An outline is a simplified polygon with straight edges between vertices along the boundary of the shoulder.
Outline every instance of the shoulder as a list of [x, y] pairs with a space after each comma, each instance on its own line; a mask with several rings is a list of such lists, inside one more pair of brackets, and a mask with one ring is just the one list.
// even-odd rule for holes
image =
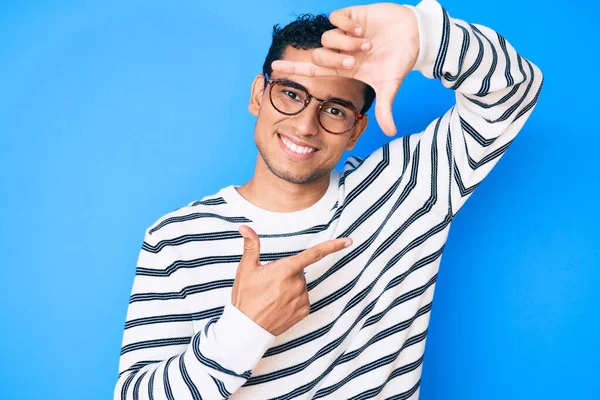
[[146, 230], [146, 240], [152, 242], [158, 242], [162, 240], [176, 238], [183, 235], [196, 233], [200, 231], [215, 230], [215, 222], [226, 220], [228, 212], [228, 204], [224, 198], [223, 194], [227, 188], [224, 188], [213, 194], [207, 195], [200, 199], [192, 201], [161, 216], [154, 221]]

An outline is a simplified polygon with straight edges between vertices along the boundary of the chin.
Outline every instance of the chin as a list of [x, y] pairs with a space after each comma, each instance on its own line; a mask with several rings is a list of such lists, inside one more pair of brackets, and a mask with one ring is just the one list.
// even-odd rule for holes
[[[255, 141], [256, 146], [261, 157], [268, 169], [276, 176], [284, 181], [296, 184], [307, 184], [313, 182], [326, 175], [328, 176], [332, 169], [321, 166], [320, 168], [316, 167], [311, 168], [308, 163], [304, 163], [304, 168], [299, 168], [299, 165], [285, 157], [285, 155], [280, 153], [278, 148], [271, 152], [265, 151], [261, 143]], [[276, 140], [278, 141], [277, 135], [275, 135]]]
[[296, 184], [307, 184], [315, 181], [330, 173], [332, 169], [316, 169], [308, 170], [305, 168], [301, 170], [293, 165], [286, 164], [288, 165], [273, 163], [271, 158], [262, 156], [269, 170], [277, 177], [288, 182]]

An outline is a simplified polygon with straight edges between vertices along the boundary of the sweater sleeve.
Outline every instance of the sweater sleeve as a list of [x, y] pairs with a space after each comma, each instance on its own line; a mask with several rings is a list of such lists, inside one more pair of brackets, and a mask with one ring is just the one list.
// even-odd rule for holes
[[[501, 35], [486, 27], [451, 18], [438, 2], [431, 0], [424, 0], [415, 7], [409, 6], [417, 16], [420, 39], [420, 53], [413, 70], [419, 71], [427, 78], [440, 80], [443, 85], [455, 92], [456, 104], [443, 116], [435, 120], [423, 132], [412, 135], [408, 141], [415, 144], [419, 158], [417, 175], [422, 196], [447, 208], [449, 215], [453, 217], [502, 156], [523, 126], [537, 102], [543, 81], [541, 72], [538, 67], [518, 53]], [[401, 138], [390, 142], [390, 155], [399, 159], [398, 165], [403, 162], [407, 141]]]
[[145, 234], [144, 243], [139, 254], [124, 330], [119, 366], [119, 375], [114, 392], [114, 400], [141, 399], [178, 399], [225, 399], [242, 386], [251, 375], [251, 369], [256, 365], [275, 337], [229, 303], [225, 306], [221, 315], [204, 317], [208, 320], [196, 333], [193, 320], [203, 317], [183, 306], [185, 289], [177, 280], [177, 268], [182, 262], [170, 246], [164, 246], [149, 229]]

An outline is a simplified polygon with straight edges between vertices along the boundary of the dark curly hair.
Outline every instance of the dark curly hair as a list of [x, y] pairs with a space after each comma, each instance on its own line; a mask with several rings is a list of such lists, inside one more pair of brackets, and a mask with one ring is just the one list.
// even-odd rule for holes
[[[306, 50], [322, 47], [321, 41], [321, 37], [324, 32], [335, 28], [328, 18], [325, 14], [311, 15], [313, 14], [303, 14], [298, 16], [296, 20], [281, 28], [279, 24], [273, 25], [272, 42], [263, 66], [263, 74], [266, 76], [272, 73], [271, 63], [276, 60], [282, 59], [284, 51], [288, 45], [297, 49]], [[363, 114], [371, 107], [375, 97], [375, 92], [369, 85], [365, 84], [364, 94], [365, 98], [364, 106], [360, 112]]]

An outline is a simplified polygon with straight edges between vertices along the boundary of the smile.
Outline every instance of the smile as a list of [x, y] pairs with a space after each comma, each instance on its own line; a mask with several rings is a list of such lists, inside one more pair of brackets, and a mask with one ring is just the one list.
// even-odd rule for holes
[[312, 157], [319, 150], [314, 148], [306, 146], [301, 146], [295, 143], [288, 138], [278, 133], [278, 137], [281, 144], [286, 153], [292, 156], [297, 159], [305, 160]]

